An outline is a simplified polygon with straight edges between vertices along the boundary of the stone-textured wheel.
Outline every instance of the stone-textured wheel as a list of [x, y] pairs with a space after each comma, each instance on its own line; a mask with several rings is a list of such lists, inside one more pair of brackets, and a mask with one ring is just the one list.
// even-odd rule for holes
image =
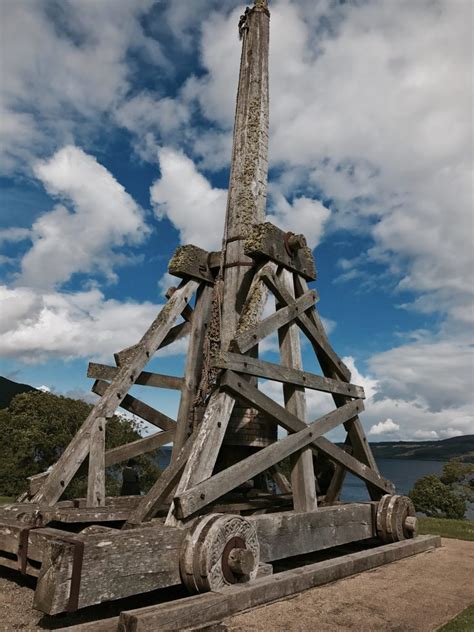
[[396, 542], [415, 537], [417, 528], [417, 520], [414, 505], [410, 498], [404, 496], [387, 494], [380, 499], [377, 510], [376, 524], [378, 537], [384, 542], [389, 543]]
[[183, 544], [180, 559], [180, 568], [182, 580], [190, 592], [204, 592], [212, 590], [218, 590], [229, 585], [250, 581], [256, 577], [259, 563], [260, 551], [256, 530], [253, 524], [241, 516], [221, 514], [210, 514], [201, 518], [196, 522], [187, 535]]

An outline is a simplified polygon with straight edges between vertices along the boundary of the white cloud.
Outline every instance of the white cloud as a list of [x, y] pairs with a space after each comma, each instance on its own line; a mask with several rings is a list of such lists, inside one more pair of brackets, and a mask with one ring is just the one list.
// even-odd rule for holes
[[[161, 306], [150, 302], [138, 303], [130, 301], [124, 302], [108, 299], [97, 289], [74, 293], [63, 293], [52, 291], [39, 291], [24, 287], [10, 289], [5, 286], [0, 286], [0, 311], [2, 315], [0, 333], [0, 354], [4, 357], [15, 358], [32, 363], [42, 362], [51, 357], [72, 358], [79, 357], [90, 358], [110, 358], [114, 352], [138, 342], [157, 315]], [[184, 344], [180, 341], [165, 348], [161, 353], [170, 354], [182, 352]]]
[[167, 61], [158, 41], [146, 36], [140, 21], [153, 4], [153, 0], [102, 0], [98, 2], [79, 3], [73, 0], [66, 0], [53, 5], [41, 2], [0, 2], [0, 20], [2, 24], [2, 79], [0, 87], [0, 107], [2, 123], [0, 155], [0, 170], [13, 171], [18, 168], [24, 171], [33, 159], [53, 150], [59, 145], [71, 142], [74, 135], [92, 139], [99, 125], [103, 126], [118, 102], [125, 98], [132, 79], [127, 57], [128, 51], [163, 68]]
[[41, 385], [36, 387], [37, 389], [43, 392], [51, 392], [51, 388], [49, 386], [45, 385]]
[[209, 250], [219, 248], [222, 240], [227, 194], [225, 190], [213, 188], [205, 177], [198, 172], [192, 160], [183, 154], [170, 148], [164, 147], [159, 150], [159, 159], [161, 175], [151, 188], [150, 193], [156, 216], [160, 219], [167, 217], [179, 232], [181, 243], [190, 243]]
[[38, 163], [35, 168], [35, 174], [42, 182], [50, 195], [64, 200], [66, 204], [59, 204], [36, 220], [30, 232], [33, 247], [23, 256], [18, 284], [36, 287], [47, 287], [66, 282], [76, 272], [91, 273], [100, 272], [113, 279], [113, 264], [120, 260], [113, 250], [128, 243], [138, 243], [147, 232], [141, 210], [130, 196], [108, 171], [91, 156], [74, 146], [66, 146], [48, 160]]
[[291, 204], [282, 194], [277, 194], [272, 197], [273, 203], [270, 214], [268, 216], [268, 220], [274, 223], [284, 230], [304, 234], [308, 243], [311, 248], [315, 248], [320, 242], [324, 227], [330, 216], [330, 210], [323, 205], [320, 201], [307, 198], [303, 196], [294, 198]]
[[[396, 13], [390, 0], [359, 3], [341, 3], [280, 0], [272, 3], [270, 65], [271, 115], [270, 163], [280, 168], [273, 186], [275, 210], [269, 209], [281, 224], [292, 229], [304, 221], [310, 242], [318, 243], [324, 229], [343, 228], [372, 234], [375, 245], [364, 262], [381, 261], [399, 281], [399, 288], [419, 294], [410, 306], [424, 312], [442, 311], [457, 321], [471, 322], [473, 310], [472, 273], [474, 262], [472, 211], [471, 42], [471, 3], [467, 0], [443, 2], [399, 0]], [[202, 61], [207, 73], [189, 79], [177, 101], [196, 102], [202, 113], [228, 136], [232, 127], [234, 91], [228, 87], [236, 84], [239, 48], [235, 39], [236, 11], [226, 16], [211, 13], [203, 26], [201, 43]], [[197, 150], [207, 168], [213, 168], [214, 144], [203, 139]], [[326, 209], [315, 197], [329, 198], [332, 202], [330, 219]], [[222, 168], [221, 156], [214, 168]]]
[[384, 421], [374, 425], [369, 429], [369, 434], [373, 435], [392, 434], [396, 433], [400, 430], [400, 426], [398, 424], [394, 423], [392, 419], [389, 418]]

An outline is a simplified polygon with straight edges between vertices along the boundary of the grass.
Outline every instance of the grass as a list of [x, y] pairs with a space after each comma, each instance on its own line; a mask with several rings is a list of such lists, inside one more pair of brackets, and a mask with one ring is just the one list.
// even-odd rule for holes
[[471, 605], [450, 621], [439, 629], [438, 632], [472, 632], [474, 629], [474, 605]]
[[14, 497], [6, 496], [0, 496], [0, 505], [10, 503], [15, 501]]
[[474, 521], [466, 520], [457, 520], [433, 518], [419, 518], [419, 534], [425, 534], [440, 535], [441, 537], [458, 539], [461, 540], [474, 541]]

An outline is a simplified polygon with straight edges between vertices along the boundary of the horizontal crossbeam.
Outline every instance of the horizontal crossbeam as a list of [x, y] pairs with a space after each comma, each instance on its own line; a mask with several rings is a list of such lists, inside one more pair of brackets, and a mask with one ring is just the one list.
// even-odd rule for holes
[[108, 450], [105, 454], [105, 467], [109, 467], [116, 464], [149, 452], [153, 451], [174, 440], [175, 429], [166, 431], [155, 433], [124, 445]]
[[203, 507], [237, 487], [254, 476], [260, 473], [298, 451], [313, 443], [317, 438], [333, 429], [362, 410], [364, 406], [360, 400], [356, 400], [316, 420], [308, 425], [301, 421], [302, 429], [285, 437], [198, 484], [175, 497], [174, 501], [177, 507], [179, 517], [183, 519], [188, 517]]
[[224, 369], [229, 369], [236, 372], [266, 378], [270, 380], [297, 385], [314, 390], [325, 392], [342, 394], [349, 397], [364, 399], [365, 395], [363, 387], [316, 375], [303, 371], [273, 363], [268, 362], [247, 356], [229, 352], [224, 352], [214, 361], [214, 366]]
[[[176, 422], [165, 414], [157, 410], [133, 396], [126, 394], [119, 405], [127, 411], [140, 417], [146, 421], [159, 428], [165, 430], [173, 430], [176, 426]], [[91, 389], [94, 393], [103, 396], [107, 390], [109, 384], [102, 380], [96, 380]]]
[[[290, 432], [297, 432], [307, 426], [302, 421], [290, 413], [270, 398], [231, 371], [226, 371], [221, 380], [221, 387], [228, 390], [235, 395], [244, 400], [251, 406], [257, 409], [266, 416], [275, 421]], [[343, 450], [325, 439], [323, 436], [314, 441], [312, 445], [325, 454], [333, 461], [341, 464], [359, 478], [373, 485], [384, 493], [393, 493], [393, 484], [382, 477], [374, 470], [358, 461]], [[355, 400], [361, 405], [363, 410], [362, 400]]]
[[[142, 371], [135, 380], [135, 385], [141, 385], [178, 390], [181, 390], [184, 380], [182, 377], [172, 376], [150, 372]], [[116, 376], [119, 370], [118, 368], [113, 366], [90, 362], [88, 366], [87, 377], [100, 380], [112, 381]]]

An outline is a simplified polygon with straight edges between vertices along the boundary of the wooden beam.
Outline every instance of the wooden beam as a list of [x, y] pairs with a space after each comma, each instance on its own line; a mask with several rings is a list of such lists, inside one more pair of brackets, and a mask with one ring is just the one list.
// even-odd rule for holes
[[[198, 483], [210, 477], [215, 466], [219, 452], [235, 402], [234, 397], [227, 392], [215, 391], [211, 396], [202, 420], [196, 433], [191, 451], [176, 491], [175, 498]], [[179, 523], [175, 515], [175, 507], [172, 503], [165, 524], [169, 526], [177, 526]]]
[[233, 342], [236, 348], [243, 354], [258, 344], [264, 338], [279, 328], [289, 323], [299, 316], [299, 314], [313, 306], [317, 299], [317, 295], [315, 291], [310, 291], [296, 300], [289, 300], [287, 306], [280, 309], [251, 328], [236, 335]]
[[365, 395], [363, 387], [348, 383], [339, 380], [320, 376], [290, 367], [282, 366], [279, 364], [269, 362], [230, 352], [223, 352], [214, 362], [214, 366], [224, 369], [229, 369], [237, 373], [263, 377], [273, 381], [288, 383], [323, 392], [343, 394], [351, 398], [359, 398], [364, 399]]
[[[105, 452], [105, 467], [109, 467], [116, 464], [145, 453], [150, 452], [174, 440], [173, 439], [175, 430], [173, 428], [165, 432], [159, 432], [124, 445], [113, 448]], [[30, 495], [34, 495], [45, 481], [50, 472], [43, 472], [27, 479], [30, 481]]]
[[[188, 517], [205, 506], [226, 494], [254, 476], [268, 469], [285, 458], [313, 443], [317, 438], [336, 427], [362, 409], [363, 405], [359, 399], [341, 408], [337, 409], [307, 425], [302, 421], [302, 429], [281, 439], [209, 478], [203, 479], [182, 491], [178, 488], [174, 500], [179, 517], [183, 519]], [[313, 481], [315, 475], [312, 471]]]
[[[155, 590], [161, 588], [180, 584], [179, 555], [185, 531], [177, 529], [168, 529], [158, 524], [138, 529], [85, 535], [69, 533], [67, 537], [50, 540], [45, 548], [42, 566], [34, 597], [34, 607], [50, 615], [86, 607], [95, 604]], [[74, 570], [81, 558], [80, 580], [73, 585]]]
[[185, 279], [191, 278], [211, 284], [214, 282], [214, 277], [209, 266], [209, 252], [193, 245], [184, 245], [177, 248], [169, 262], [168, 267], [168, 272], [173, 275]]
[[[186, 629], [191, 621], [194, 627], [209, 627], [213, 624], [217, 624], [236, 613], [276, 601], [318, 586], [441, 546], [441, 539], [437, 536], [418, 536], [417, 538], [378, 547], [318, 562], [258, 579], [250, 583], [238, 584], [219, 591], [185, 598], [173, 604], [169, 602], [128, 611], [123, 611], [120, 616], [120, 632], [169, 632]], [[115, 628], [111, 627], [107, 632], [115, 632]], [[71, 632], [77, 632], [72, 628], [67, 628]], [[116, 625], [114, 620], [110, 626]]]
[[136, 354], [123, 365], [101, 399], [94, 407], [91, 412], [54, 466], [44, 484], [34, 497], [34, 501], [50, 504], [54, 504], [60, 497], [90, 451], [90, 432], [97, 418], [107, 418], [111, 417], [126, 395], [137, 374], [141, 373], [149, 359], [158, 349], [186, 304], [199, 285], [196, 281], [189, 281], [176, 291], [151, 325], [140, 341]]
[[[295, 511], [311, 512], [317, 508], [317, 502], [314, 470], [313, 465], [313, 456], [310, 448], [304, 448], [296, 454], [291, 453], [291, 481], [293, 496], [293, 506]], [[299, 330], [295, 324], [288, 324], [278, 330], [281, 363], [283, 367], [289, 367], [302, 371], [302, 362]], [[285, 381], [283, 385], [283, 391], [285, 406], [287, 410], [303, 421], [307, 420], [306, 400], [304, 387], [291, 384]], [[293, 275], [289, 270], [281, 269], [278, 275], [279, 280], [282, 285], [294, 299], [295, 295]], [[277, 304], [277, 309], [284, 306]]]
[[[336, 374], [340, 376], [344, 381], [349, 382], [351, 377], [350, 371], [334, 350], [326, 337], [322, 335], [320, 331], [309, 317], [307, 313], [300, 312], [297, 316], [297, 322], [311, 343], [317, 354], [323, 355], [327, 363], [329, 363]], [[291, 304], [294, 299], [284, 286], [281, 283], [275, 274], [268, 274], [263, 277], [264, 282], [268, 285], [269, 289], [273, 292], [278, 301], [285, 304]], [[306, 296], [305, 292], [302, 296]]]
[[172, 429], [164, 432], [158, 432], [121, 446], [108, 450], [105, 454], [105, 467], [109, 467], [116, 464], [155, 450], [172, 441], [176, 430]]
[[269, 222], [259, 223], [254, 225], [244, 244], [244, 251], [246, 255], [256, 260], [269, 259], [284, 267], [290, 271], [300, 274], [308, 280], [316, 280], [316, 271], [314, 259], [311, 249], [307, 246], [303, 236], [301, 234], [298, 245], [293, 238], [293, 250], [289, 241], [290, 235]]
[[[357, 415], [354, 419], [348, 421], [344, 426], [348, 434], [349, 443], [353, 450], [354, 457], [367, 465], [378, 474], [379, 470], [369, 445], [362, 425]], [[325, 376], [338, 380], [347, 381], [336, 369], [333, 363], [329, 361], [326, 355], [315, 347], [315, 351], [322, 370]], [[329, 494], [326, 498], [326, 502], [332, 502], [339, 496], [345, 477], [345, 473], [337, 468], [334, 477], [334, 483], [330, 485]], [[329, 342], [322, 322], [316, 309], [309, 311], [309, 317], [325, 343], [329, 346]], [[308, 288], [305, 280], [300, 277], [295, 279], [295, 286], [297, 295], [305, 293]], [[381, 496], [381, 490], [373, 487], [369, 483], [367, 487], [371, 500], [379, 500]], [[341, 406], [345, 404], [348, 398], [343, 395], [334, 393], [332, 396], [336, 406]]]
[[91, 428], [88, 474], [87, 499], [87, 506], [92, 507], [105, 506], [105, 444], [106, 422], [105, 417], [98, 417]]
[[[166, 415], [131, 395], [125, 395], [120, 403], [120, 407], [140, 417], [151, 424], [163, 430], [174, 430], [176, 427], [176, 422]], [[107, 391], [109, 384], [101, 380], [96, 380], [91, 389], [96, 394], [103, 396]]]
[[190, 455], [193, 443], [193, 436], [190, 436], [184, 445], [179, 455], [174, 462], [169, 464], [149, 491], [142, 499], [137, 507], [132, 512], [123, 528], [128, 529], [152, 518], [163, 504], [175, 487], [188, 460]]
[[192, 432], [190, 421], [192, 406], [196, 396], [202, 372], [204, 357], [204, 344], [210, 316], [212, 293], [212, 287], [208, 285], [202, 285], [198, 290], [196, 298], [195, 308], [186, 358], [185, 368], [177, 417], [177, 426], [172, 455], [172, 460], [176, 459], [186, 439]]
[[[304, 423], [270, 398], [260, 391], [246, 382], [230, 371], [226, 371], [221, 380], [221, 388], [225, 389], [245, 400], [251, 406], [259, 410], [290, 432], [297, 432], [306, 427]], [[322, 437], [313, 442], [314, 447], [322, 451], [334, 461], [341, 464], [357, 476], [373, 485], [384, 494], [394, 492], [393, 484], [382, 477], [370, 467], [364, 465], [348, 454]], [[362, 400], [354, 400], [362, 406]]]
[[251, 516], [246, 518], [255, 525], [260, 546], [260, 558], [264, 563], [327, 549], [349, 543], [377, 537], [374, 518], [378, 503], [351, 503], [328, 507], [321, 507], [312, 512], [284, 512]]
[[[142, 371], [135, 380], [135, 384], [169, 389], [180, 390], [185, 379], [181, 377], [167, 375], [144, 371]], [[88, 366], [87, 377], [100, 380], [111, 381], [115, 378], [119, 370], [118, 368], [113, 366], [90, 362]]]

